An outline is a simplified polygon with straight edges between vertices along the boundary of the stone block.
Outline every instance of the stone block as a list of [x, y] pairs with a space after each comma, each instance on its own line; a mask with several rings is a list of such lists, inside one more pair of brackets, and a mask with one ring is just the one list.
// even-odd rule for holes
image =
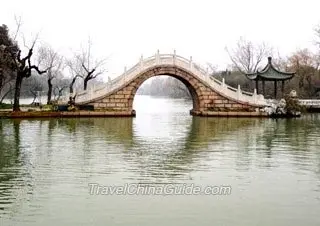
[[218, 116], [219, 114], [219, 112], [215, 111], [208, 111], [207, 114], [209, 116]]
[[130, 85], [124, 88], [123, 91], [127, 92], [131, 92], [136, 88], [130, 84]]
[[122, 93], [121, 95], [115, 94], [117, 95], [114, 95], [115, 100], [116, 99], [120, 99], [125, 97]]
[[202, 101], [200, 101], [199, 106], [200, 108], [204, 108], [205, 107], [205, 103]]
[[116, 105], [117, 104], [113, 102], [112, 103], [108, 103], [107, 102], [106, 107], [115, 107]]
[[228, 116], [232, 116], [237, 117], [238, 116], [238, 112], [234, 112], [230, 111], [228, 112]]
[[95, 111], [88, 113], [92, 116], [103, 116], [104, 115], [104, 111]]
[[125, 95], [129, 95], [133, 92], [131, 91], [129, 91], [125, 90], [121, 93]]
[[239, 104], [232, 104], [232, 108], [240, 108], [243, 107]]
[[81, 116], [88, 116], [89, 115], [89, 111], [80, 111], [79, 114]]
[[217, 99], [213, 101], [215, 104], [222, 104], [223, 102], [223, 100]]
[[206, 99], [202, 101], [206, 104], [212, 103], [212, 100], [208, 99]]
[[228, 112], [218, 112], [218, 115], [224, 117], [228, 116]]
[[211, 100], [213, 100], [217, 99], [217, 96], [211, 93], [209, 96], [210, 101]]
[[206, 87], [202, 86], [199, 86], [198, 88], [201, 92], [206, 91]]
[[210, 94], [211, 96], [211, 92], [209, 91], [202, 91], [201, 94], [205, 96], [208, 96], [208, 98]]
[[224, 104], [216, 104], [213, 106], [220, 108], [224, 108], [225, 107]]
[[240, 112], [239, 110], [238, 115], [240, 117], [250, 117], [251, 116], [251, 112]]
[[116, 103], [116, 107], [125, 107], [125, 103]]
[[99, 103], [98, 108], [105, 108], [107, 105], [107, 103]]

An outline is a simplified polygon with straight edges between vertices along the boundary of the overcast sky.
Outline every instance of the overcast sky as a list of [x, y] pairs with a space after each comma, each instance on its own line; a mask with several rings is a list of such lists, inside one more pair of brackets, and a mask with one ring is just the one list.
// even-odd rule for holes
[[23, 20], [23, 32], [27, 40], [31, 41], [35, 34], [39, 32], [41, 41], [49, 43], [58, 50], [66, 54], [71, 48], [75, 50], [79, 49], [81, 44], [86, 42], [89, 34], [92, 40], [94, 52], [97, 57], [109, 57], [107, 68], [109, 72], [106, 76], [114, 77], [123, 71], [124, 66], [130, 67], [137, 62], [142, 53], [145, 57], [153, 55], [159, 48], [160, 53], [172, 53], [175, 48], [177, 53], [185, 57], [193, 56], [193, 60], [203, 64], [209, 62], [223, 69], [230, 63], [224, 47], [234, 45], [241, 35], [255, 42], [264, 41], [278, 49], [282, 55], [287, 55], [299, 48], [312, 47], [315, 39], [314, 29], [320, 22], [320, 0], [305, 0], [301, 1], [293, 0], [220, 0], [113, 0], [92, 0], [88, 1], [80, 0], [8, 0], [1, 3], [0, 21], [13, 29], [15, 28], [14, 15], [21, 16]]

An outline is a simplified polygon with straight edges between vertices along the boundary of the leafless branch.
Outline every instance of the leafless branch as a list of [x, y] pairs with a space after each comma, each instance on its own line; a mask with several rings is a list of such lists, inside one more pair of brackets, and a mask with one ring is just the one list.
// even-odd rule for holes
[[259, 67], [262, 61], [269, 56], [272, 55], [272, 48], [267, 45], [268, 44], [262, 43], [258, 45], [254, 45], [252, 42], [247, 40], [242, 37], [241, 37], [237, 43], [236, 48], [232, 49], [225, 48], [233, 64], [240, 72], [244, 73], [248, 73], [256, 71]]
[[16, 24], [17, 27], [15, 32], [13, 36], [13, 40], [15, 41], [19, 33], [20, 29], [22, 25], [22, 19], [20, 15], [18, 19], [16, 15], [14, 17]]

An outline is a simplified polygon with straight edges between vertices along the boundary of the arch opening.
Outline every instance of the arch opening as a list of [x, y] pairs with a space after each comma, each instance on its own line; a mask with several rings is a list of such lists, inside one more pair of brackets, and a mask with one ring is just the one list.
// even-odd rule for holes
[[[132, 99], [129, 103], [130, 108], [135, 112], [134, 106], [133, 102], [134, 102], [136, 96], [144, 93], [143, 89], [147, 83], [150, 89], [153, 89], [155, 84], [148, 84], [151, 81], [155, 79], [166, 77], [170, 80], [176, 81], [176, 85], [180, 83], [180, 90], [183, 86], [185, 91], [185, 96], [189, 97], [192, 102], [192, 109], [189, 109], [191, 114], [195, 112], [199, 111], [200, 105], [199, 94], [196, 89], [191, 83], [190, 80], [193, 79], [191, 74], [187, 77], [182, 75], [180, 70], [172, 67], [169, 71], [168, 68], [163, 72], [161, 72], [161, 68], [157, 69], [154, 68], [143, 73], [135, 80], [135, 85], [132, 91]], [[170, 90], [162, 92], [168, 95], [162, 95], [169, 97]], [[169, 89], [173, 87], [164, 87], [164, 89]]]

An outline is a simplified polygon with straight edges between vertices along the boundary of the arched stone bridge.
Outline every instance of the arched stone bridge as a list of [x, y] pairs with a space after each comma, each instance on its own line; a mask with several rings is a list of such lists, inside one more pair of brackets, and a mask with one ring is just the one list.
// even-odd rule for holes
[[[159, 54], [159, 50], [154, 56], [144, 59], [141, 57], [140, 61], [129, 70], [125, 69], [123, 74], [113, 80], [110, 81], [104, 86], [87, 91], [83, 91], [77, 94], [76, 100], [76, 104], [94, 105], [94, 109], [109, 111], [121, 112], [126, 115], [134, 115], [133, 102], [136, 92], [143, 82], [150, 78], [155, 76], [166, 75], [171, 76], [181, 81], [188, 89], [192, 97], [193, 103], [193, 108], [190, 112], [194, 115], [199, 115], [203, 116], [208, 115], [213, 112], [256, 112], [256, 109], [266, 106], [266, 101], [262, 95], [257, 95], [255, 90], [254, 93], [242, 91], [240, 85], [237, 88], [231, 87], [224, 83], [224, 80], [220, 81], [210, 76], [207, 70], [202, 69], [199, 65], [194, 63], [191, 56], [189, 60], [175, 54]], [[69, 99], [65, 97], [61, 102], [65, 102]]]

